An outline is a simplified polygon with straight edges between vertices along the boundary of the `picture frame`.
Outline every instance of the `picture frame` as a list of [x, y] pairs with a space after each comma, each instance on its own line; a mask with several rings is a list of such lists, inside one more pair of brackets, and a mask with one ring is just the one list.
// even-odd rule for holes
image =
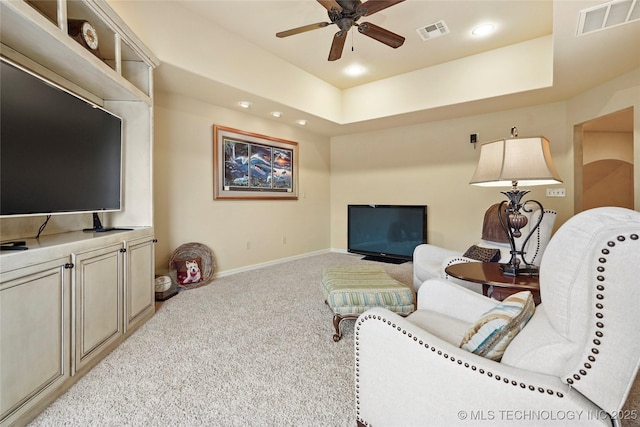
[[298, 143], [278, 138], [248, 132], [223, 126], [213, 125], [214, 177], [214, 199], [220, 200], [231, 199], [239, 200], [264, 199], [294, 200], [298, 199]]

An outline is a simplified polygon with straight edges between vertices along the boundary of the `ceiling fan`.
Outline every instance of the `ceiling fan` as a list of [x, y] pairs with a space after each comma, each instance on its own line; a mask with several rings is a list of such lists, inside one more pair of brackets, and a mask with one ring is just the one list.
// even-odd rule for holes
[[352, 26], [356, 26], [359, 32], [393, 48], [399, 48], [404, 42], [406, 38], [371, 23], [356, 23], [362, 17], [367, 16], [406, 0], [370, 0], [363, 2], [359, 0], [316, 0], [327, 9], [330, 22], [320, 22], [276, 33], [277, 37], [282, 38], [335, 24], [340, 29], [334, 36], [330, 50], [328, 60], [335, 61], [341, 57], [347, 34]]

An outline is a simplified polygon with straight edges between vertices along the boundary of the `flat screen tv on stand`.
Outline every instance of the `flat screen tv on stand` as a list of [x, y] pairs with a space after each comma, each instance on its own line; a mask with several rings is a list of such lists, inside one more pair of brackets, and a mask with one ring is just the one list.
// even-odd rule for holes
[[0, 64], [0, 141], [0, 217], [7, 218], [30, 216], [93, 213], [93, 227], [89, 231], [108, 231], [101, 224], [96, 212], [114, 212], [122, 210], [122, 168], [123, 154], [122, 119], [97, 105], [91, 103], [25, 68], [2, 57]]
[[348, 220], [347, 224], [348, 240], [348, 252], [365, 255], [364, 259], [400, 264], [412, 260], [414, 248], [421, 244], [427, 243], [427, 205], [348, 205]]

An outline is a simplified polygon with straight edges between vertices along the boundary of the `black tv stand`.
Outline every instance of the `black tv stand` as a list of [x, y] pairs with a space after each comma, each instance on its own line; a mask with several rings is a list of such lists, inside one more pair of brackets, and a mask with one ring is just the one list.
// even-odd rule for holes
[[97, 232], [99, 233], [111, 231], [128, 231], [133, 229], [127, 228], [103, 227], [103, 226], [97, 213], [93, 212], [93, 228], [86, 228], [82, 230], [85, 232]]
[[374, 261], [387, 263], [394, 264], [402, 264], [408, 262], [408, 260], [397, 258], [381, 256], [368, 255], [364, 257], [363, 256], [362, 260]]

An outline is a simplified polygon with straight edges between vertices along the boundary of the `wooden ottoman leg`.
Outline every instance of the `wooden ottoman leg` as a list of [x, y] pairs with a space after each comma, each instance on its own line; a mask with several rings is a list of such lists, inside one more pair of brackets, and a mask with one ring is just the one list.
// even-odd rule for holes
[[333, 318], [333, 324], [336, 332], [333, 336], [333, 338], [334, 342], [338, 342], [340, 340], [342, 336], [340, 328], [340, 324], [344, 318], [339, 314], [335, 314]]

